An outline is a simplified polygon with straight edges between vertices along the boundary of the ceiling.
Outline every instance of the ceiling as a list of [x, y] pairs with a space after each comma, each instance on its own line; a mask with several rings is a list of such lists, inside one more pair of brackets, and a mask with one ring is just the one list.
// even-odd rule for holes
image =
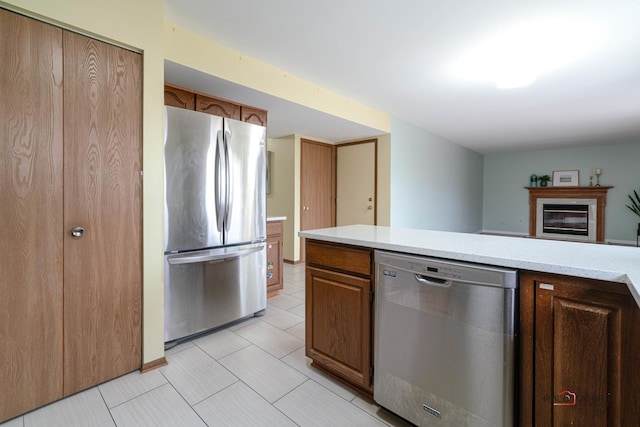
[[[165, 19], [273, 66], [396, 117], [482, 154], [640, 141], [640, 33], [638, 1], [546, 0], [507, 2], [503, 0], [325, 0], [321, 1], [277, 0], [212, 1], [208, 0], [165, 0]], [[295, 133], [335, 141], [378, 135], [377, 131], [170, 63], [166, 63], [166, 80], [199, 90], [198, 85], [217, 88], [215, 95], [268, 109], [270, 138]], [[512, 69], [526, 71], [535, 81], [528, 86], [500, 90], [490, 72], [502, 75]], [[549, 65], [537, 55], [551, 55]], [[503, 47], [497, 54], [486, 46]], [[523, 35], [528, 28], [534, 35]]]

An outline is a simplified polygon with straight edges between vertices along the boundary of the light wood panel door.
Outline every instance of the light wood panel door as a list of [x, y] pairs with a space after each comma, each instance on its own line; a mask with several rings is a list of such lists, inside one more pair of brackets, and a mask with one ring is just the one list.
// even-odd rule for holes
[[[300, 230], [306, 230], [330, 227], [335, 226], [335, 178], [336, 174], [335, 167], [335, 146], [304, 139], [301, 142], [301, 172], [300, 189], [301, 195]], [[301, 239], [301, 261], [304, 261], [304, 239]]]
[[337, 146], [337, 191], [336, 214], [336, 226], [359, 224], [376, 225], [376, 140], [341, 145]]
[[[64, 37], [64, 125], [65, 143], [64, 247], [64, 394], [70, 394], [139, 368], [141, 364], [141, 81], [141, 55], [66, 31]], [[71, 232], [74, 227], [84, 227], [84, 235], [75, 238]]]
[[0, 318], [0, 422], [62, 397], [63, 272], [62, 267], [62, 155], [62, 30], [0, 9], [0, 195]]

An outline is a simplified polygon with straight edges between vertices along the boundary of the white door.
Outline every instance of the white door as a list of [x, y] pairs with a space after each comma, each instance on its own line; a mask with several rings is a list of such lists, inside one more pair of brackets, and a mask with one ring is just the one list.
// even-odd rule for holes
[[376, 221], [375, 181], [376, 177], [376, 140], [366, 141], [366, 142], [342, 145], [337, 147], [337, 189], [336, 222], [338, 226], [354, 224], [361, 224], [374, 225]]

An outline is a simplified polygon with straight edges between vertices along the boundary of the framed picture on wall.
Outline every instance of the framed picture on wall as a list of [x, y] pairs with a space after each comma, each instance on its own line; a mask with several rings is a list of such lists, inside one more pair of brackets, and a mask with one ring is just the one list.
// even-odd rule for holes
[[579, 170], [562, 170], [560, 171], [553, 171], [553, 186], [579, 186]]

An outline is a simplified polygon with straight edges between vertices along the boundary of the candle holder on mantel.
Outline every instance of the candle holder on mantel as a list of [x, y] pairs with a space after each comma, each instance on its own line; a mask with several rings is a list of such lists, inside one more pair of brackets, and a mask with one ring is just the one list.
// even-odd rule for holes
[[600, 185], [599, 178], [602, 173], [600, 168], [596, 168], [595, 174], [596, 176], [596, 187], [600, 187]]

